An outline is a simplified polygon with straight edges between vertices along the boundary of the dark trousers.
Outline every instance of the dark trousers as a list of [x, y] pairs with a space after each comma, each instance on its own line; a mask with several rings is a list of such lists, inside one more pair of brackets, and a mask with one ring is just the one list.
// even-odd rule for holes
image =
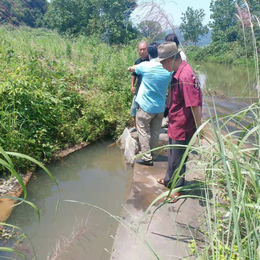
[[[174, 180], [175, 176], [175, 172], [178, 168], [182, 159], [182, 157], [186, 149], [185, 147], [172, 147], [174, 148], [168, 150], [168, 167], [166, 175], [164, 181], [166, 187], [171, 188], [172, 182]], [[189, 156], [187, 156], [185, 161], [180, 172], [179, 176], [183, 176], [184, 177], [180, 178], [175, 187], [175, 188], [180, 187], [184, 185], [185, 178], [183, 175], [186, 171], [186, 164], [188, 157]], [[185, 141], [181, 141], [173, 140], [169, 137], [169, 144], [176, 145], [188, 145], [190, 139], [186, 139]]]

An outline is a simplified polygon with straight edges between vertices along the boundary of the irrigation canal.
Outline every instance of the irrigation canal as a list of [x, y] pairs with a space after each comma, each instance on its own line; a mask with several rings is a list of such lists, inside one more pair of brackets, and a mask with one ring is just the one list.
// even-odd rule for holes
[[[41, 171], [34, 175], [27, 186], [28, 192], [28, 200], [34, 203], [40, 210], [41, 220], [37, 230], [37, 215], [34, 209], [25, 203], [15, 207], [7, 222], [16, 225], [25, 231], [28, 236], [32, 238], [33, 243], [38, 259], [43, 260], [51, 255], [50, 259], [63, 253], [58, 248], [63, 248], [73, 242], [73, 247], [68, 246], [65, 254], [61, 259], [109, 259], [118, 224], [114, 219], [100, 209], [104, 209], [115, 215], [120, 215], [125, 200], [129, 193], [132, 176], [132, 170], [126, 169], [122, 153], [116, 145], [111, 145], [113, 141], [107, 141], [103, 143], [96, 143], [68, 156], [64, 160], [49, 166], [49, 170], [57, 179], [60, 186], [60, 191], [49, 177]], [[215, 103], [218, 113], [222, 114], [231, 113], [246, 106], [255, 101], [257, 91], [253, 70], [248, 73], [246, 69], [218, 64], [203, 63], [199, 68], [202, 88], [214, 96]], [[33, 259], [33, 251], [31, 247], [26, 247], [28, 241], [14, 247], [24, 253], [29, 259]], [[72, 200], [89, 203], [101, 208], [99, 209], [91, 206], [68, 202], [63, 200]], [[210, 109], [214, 114], [212, 98], [206, 98], [205, 101]]]

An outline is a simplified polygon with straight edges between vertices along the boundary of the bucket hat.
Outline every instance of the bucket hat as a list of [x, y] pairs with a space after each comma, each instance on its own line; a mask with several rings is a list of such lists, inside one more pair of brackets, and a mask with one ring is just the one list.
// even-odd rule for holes
[[177, 43], [171, 42], [166, 42], [158, 46], [158, 56], [155, 60], [158, 62], [174, 57], [176, 54], [180, 53], [176, 44]]

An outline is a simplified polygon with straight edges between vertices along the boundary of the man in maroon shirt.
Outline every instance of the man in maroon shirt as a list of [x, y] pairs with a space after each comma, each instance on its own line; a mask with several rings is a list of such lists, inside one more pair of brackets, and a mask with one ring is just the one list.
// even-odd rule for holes
[[[169, 141], [170, 144], [179, 145], [188, 145], [189, 142], [196, 129], [201, 123], [202, 92], [199, 86], [199, 82], [191, 67], [187, 62], [182, 60], [176, 44], [173, 42], [167, 42], [162, 44], [158, 48], [158, 56], [157, 61], [161, 62], [163, 67], [171, 73], [173, 70], [171, 85], [168, 95], [169, 121], [168, 131]], [[171, 187], [175, 177], [175, 174], [180, 164], [183, 155], [186, 149], [181, 146], [168, 150], [168, 169], [164, 179], [158, 179], [159, 183], [164, 185], [169, 188]], [[175, 188], [180, 187], [184, 185], [184, 174], [186, 170], [186, 160], [180, 172], [179, 180], [175, 186]], [[171, 195], [174, 203], [177, 199], [181, 194], [178, 192]]]

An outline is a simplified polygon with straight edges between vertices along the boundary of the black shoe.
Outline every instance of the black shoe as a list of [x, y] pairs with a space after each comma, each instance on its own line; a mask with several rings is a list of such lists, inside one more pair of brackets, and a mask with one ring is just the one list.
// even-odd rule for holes
[[143, 165], [152, 166], [153, 166], [153, 160], [146, 161], [140, 158], [138, 158], [137, 160], [136, 158], [136, 163]]

